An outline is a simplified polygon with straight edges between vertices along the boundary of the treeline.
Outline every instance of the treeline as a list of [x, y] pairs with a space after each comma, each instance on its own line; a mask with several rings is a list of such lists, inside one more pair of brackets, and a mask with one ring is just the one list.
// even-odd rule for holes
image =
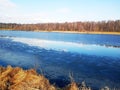
[[38, 30], [43, 31], [72, 31], [87, 32], [120, 32], [120, 20], [115, 20], [117, 21], [108, 21], [92, 22], [73, 22], [57, 23], [46, 23], [30, 24], [24, 24], [8, 23], [0, 23], [0, 29], [4, 29], [17, 30], [25, 30], [32, 31], [36, 30], [40, 31]]

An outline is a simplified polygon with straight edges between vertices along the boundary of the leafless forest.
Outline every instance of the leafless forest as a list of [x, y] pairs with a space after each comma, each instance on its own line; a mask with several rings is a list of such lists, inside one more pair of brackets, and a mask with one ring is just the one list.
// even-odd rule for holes
[[43, 31], [71, 31], [86, 32], [120, 32], [120, 20], [115, 20], [117, 21], [108, 21], [92, 22], [73, 22], [57, 23], [45, 23], [29, 24], [24, 24], [8, 23], [0, 23], [0, 29], [4, 29], [15, 30], [23, 30], [32, 31], [36, 30], [40, 31], [38, 30]]

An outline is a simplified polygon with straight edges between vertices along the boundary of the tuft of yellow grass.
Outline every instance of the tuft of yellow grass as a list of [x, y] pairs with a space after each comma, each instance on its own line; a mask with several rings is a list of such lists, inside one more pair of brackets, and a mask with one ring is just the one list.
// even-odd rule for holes
[[18, 67], [14, 68], [13, 68], [10, 66], [8, 66], [8, 67], [4, 69], [3, 67], [0, 67], [0, 90], [56, 90], [54, 86], [52, 85], [50, 85], [49, 81], [43, 76], [42, 75], [38, 75], [36, 71], [32, 69], [28, 70], [23, 70], [23, 69]]
[[[14, 68], [10, 66], [5, 67], [7, 68], [3, 67], [0, 67], [0, 90], [57, 90], [56, 87], [50, 84], [48, 79], [46, 79], [43, 75], [39, 75], [34, 69], [26, 70], [21, 69], [23, 68], [18, 67], [14, 67]], [[88, 87], [84, 84], [86, 83], [84, 81], [80, 86], [78, 85], [73, 81], [72, 80], [71, 84], [70, 84], [63, 89], [59, 89], [58, 90], [91, 90], [92, 89]]]

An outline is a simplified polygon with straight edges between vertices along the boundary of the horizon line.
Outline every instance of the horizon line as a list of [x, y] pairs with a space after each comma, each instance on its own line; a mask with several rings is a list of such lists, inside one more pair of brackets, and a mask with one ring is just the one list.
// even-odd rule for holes
[[9, 24], [41, 24], [54, 23], [70, 23], [83, 22], [83, 23], [86, 22], [96, 22], [94, 23], [100, 22], [104, 22], [102, 21], [106, 22], [111, 21], [116, 21], [120, 20], [120, 19], [114, 19], [116, 20], [111, 19], [109, 20], [86, 20], [82, 21], [84, 20], [79, 21], [81, 20], [71, 21], [64, 21], [60, 22], [60, 21], [53, 22], [47, 21], [49, 22], [32, 22], [34, 23], [30, 22], [32, 23], [28, 23], [14, 22], [0, 22], [0, 23]]

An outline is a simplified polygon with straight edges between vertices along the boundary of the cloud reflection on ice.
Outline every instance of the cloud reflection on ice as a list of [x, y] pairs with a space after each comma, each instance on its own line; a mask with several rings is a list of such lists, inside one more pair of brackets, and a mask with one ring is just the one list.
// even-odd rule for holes
[[35, 46], [43, 48], [50, 50], [50, 49], [60, 51], [62, 51], [74, 53], [86, 54], [91, 55], [106, 56], [119, 57], [120, 55], [120, 48], [108, 47], [97, 45], [84, 44], [78, 43], [67, 42], [61, 41], [59, 41], [45, 40], [39, 39], [23, 38], [21, 38], [11, 37], [13, 41], [18, 42], [24, 43], [29, 45], [31, 46]]

